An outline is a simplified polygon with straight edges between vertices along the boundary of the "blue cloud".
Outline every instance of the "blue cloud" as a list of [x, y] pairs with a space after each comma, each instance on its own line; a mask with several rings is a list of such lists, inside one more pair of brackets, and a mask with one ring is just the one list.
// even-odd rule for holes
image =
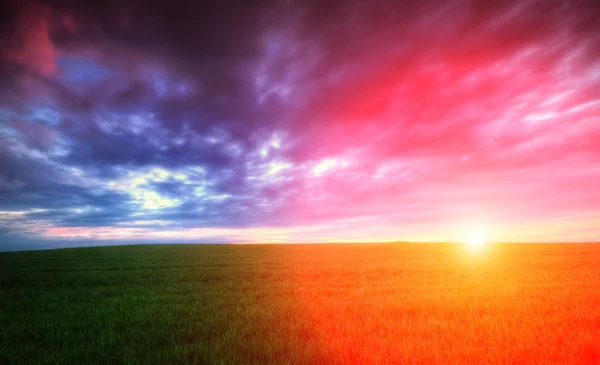
[[97, 62], [82, 56], [61, 56], [56, 60], [59, 70], [56, 76], [57, 80], [68, 87], [78, 92], [86, 92], [92, 87], [106, 80], [111, 77], [115, 77], [117, 73]]

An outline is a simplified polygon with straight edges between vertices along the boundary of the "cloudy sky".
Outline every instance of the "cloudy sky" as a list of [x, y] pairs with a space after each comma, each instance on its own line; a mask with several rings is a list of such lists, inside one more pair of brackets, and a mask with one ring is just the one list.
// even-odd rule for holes
[[104, 1], [55, 0], [46, 2], [2, 1], [0, 15], [0, 249], [128, 242], [301, 242], [425, 240], [457, 240], [476, 229], [493, 241], [600, 241], [600, 10], [595, 1], [578, 0], [500, 1], [457, 0], [439, 1], [352, 0]]

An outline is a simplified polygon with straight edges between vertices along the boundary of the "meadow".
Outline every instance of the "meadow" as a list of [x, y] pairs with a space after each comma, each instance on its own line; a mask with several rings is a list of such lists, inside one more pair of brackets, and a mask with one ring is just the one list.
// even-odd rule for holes
[[500, 244], [487, 246], [482, 252], [470, 252], [455, 244], [396, 244], [310, 245], [151, 245], [103, 247], [0, 253], [0, 364], [380, 364], [600, 364], [600, 244]]

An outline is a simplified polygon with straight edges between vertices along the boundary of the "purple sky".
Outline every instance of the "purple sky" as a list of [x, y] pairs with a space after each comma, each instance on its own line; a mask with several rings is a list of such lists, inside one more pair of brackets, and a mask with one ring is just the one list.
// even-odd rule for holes
[[0, 249], [136, 242], [308, 242], [416, 240], [459, 240], [477, 231], [493, 241], [600, 241], [600, 8], [595, 1], [320, 1], [116, 1], [93, 2], [59, 0], [43, 2], [13, 1], [0, 4]]

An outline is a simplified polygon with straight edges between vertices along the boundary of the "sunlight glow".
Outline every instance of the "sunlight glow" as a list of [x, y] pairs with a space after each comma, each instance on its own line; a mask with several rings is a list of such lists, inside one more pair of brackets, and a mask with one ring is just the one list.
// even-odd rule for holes
[[317, 163], [313, 168], [313, 174], [316, 176], [320, 176], [332, 169], [339, 167], [345, 168], [350, 165], [347, 159], [341, 158], [326, 158]]
[[474, 251], [479, 251], [483, 249], [484, 249], [487, 244], [488, 243], [486, 238], [485, 235], [480, 232], [476, 231], [472, 231], [464, 241], [464, 243], [469, 250]]

